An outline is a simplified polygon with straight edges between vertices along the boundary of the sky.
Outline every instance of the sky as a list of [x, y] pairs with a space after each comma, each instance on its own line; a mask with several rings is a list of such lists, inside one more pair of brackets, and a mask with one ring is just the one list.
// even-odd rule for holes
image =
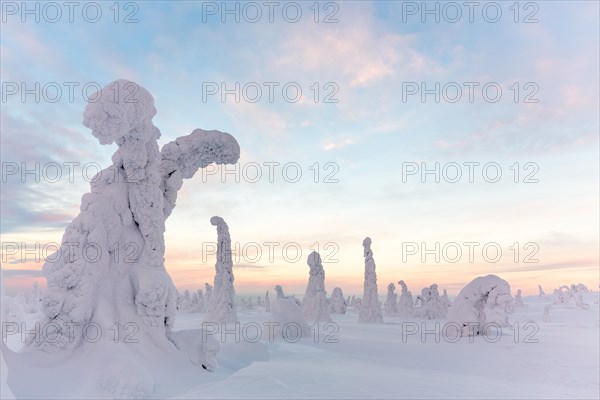
[[214, 277], [216, 231], [208, 220], [217, 214], [228, 222], [234, 245], [235, 284], [238, 295], [261, 294], [280, 283], [288, 293], [303, 294], [308, 277], [307, 254], [316, 249], [323, 258], [328, 292], [338, 285], [348, 295], [361, 295], [364, 271], [362, 239], [371, 237], [381, 296], [389, 283], [404, 279], [414, 294], [434, 282], [453, 295], [477, 275], [497, 274], [527, 294], [535, 294], [540, 283], [547, 292], [561, 285], [581, 282], [595, 289], [599, 284], [599, 3], [594, 1], [482, 2], [471, 10], [462, 2], [249, 2], [142, 1], [138, 2], [75, 2], [72, 10], [60, 3], [3, 2], [0, 45], [2, 93], [1, 132], [2, 185], [1, 198], [2, 271], [8, 294], [29, 291], [34, 280], [46, 284], [41, 272], [44, 258], [77, 213], [94, 173], [109, 166], [117, 145], [101, 145], [81, 123], [88, 96], [116, 79], [131, 79], [152, 93], [158, 113], [152, 122], [161, 130], [160, 146], [197, 128], [231, 132], [242, 148], [238, 166], [210, 167], [185, 182], [167, 226], [165, 266], [179, 290], [201, 288]]

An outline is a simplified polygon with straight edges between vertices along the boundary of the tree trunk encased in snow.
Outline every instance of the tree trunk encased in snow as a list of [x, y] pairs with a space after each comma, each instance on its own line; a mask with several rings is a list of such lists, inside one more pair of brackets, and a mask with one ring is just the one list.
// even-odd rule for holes
[[214, 285], [207, 308], [207, 314], [203, 322], [224, 323], [234, 323], [239, 322], [235, 308], [235, 296], [233, 268], [231, 245], [231, 239], [228, 226], [221, 217], [215, 216], [210, 219], [211, 224], [217, 227], [217, 233], [218, 237], [217, 246], [217, 259], [215, 267], [215, 272]]
[[[103, 88], [85, 108], [83, 123], [102, 144], [116, 143], [119, 147], [112, 158], [113, 164], [96, 175], [91, 182], [91, 192], [83, 195], [80, 213], [65, 230], [59, 253], [48, 258], [42, 269], [48, 283], [47, 293], [43, 296], [42, 305], [46, 323], [51, 322], [60, 327], [57, 339], [45, 340], [54, 332], [48, 332], [42, 337], [34, 337], [25, 345], [28, 352], [37, 349], [45, 352], [70, 351], [82, 344], [81, 328], [92, 321], [107, 329], [115, 323], [137, 323], [142, 333], [148, 336], [155, 345], [165, 348], [174, 348], [168, 336], [174, 321], [177, 300], [176, 291], [164, 265], [164, 241], [165, 221], [175, 206], [176, 197], [184, 179], [191, 178], [197, 170], [212, 163], [223, 164], [235, 163], [239, 157], [239, 146], [234, 138], [225, 132], [196, 130], [167, 144], [159, 151], [157, 142], [161, 131], [151, 122], [156, 112], [152, 95], [145, 89], [130, 81], [118, 80]], [[82, 256], [82, 250], [91, 247], [100, 249], [98, 258], [93, 260]], [[69, 326], [75, 326], [74, 341], [65, 336]], [[74, 251], [64, 252], [72, 246]]]
[[383, 323], [381, 304], [378, 297], [377, 285], [376, 266], [373, 257], [373, 253], [371, 249], [371, 239], [368, 237], [363, 240], [365, 262], [364, 285], [364, 291], [360, 309], [358, 323]]
[[320, 256], [317, 252], [314, 251], [308, 255], [307, 263], [309, 267], [309, 279], [304, 297], [302, 301], [302, 305], [303, 315], [306, 320], [310, 322], [331, 322], [331, 318], [329, 312], [329, 307], [326, 295], [324, 282], [325, 280], [325, 274]]
[[[486, 308], [498, 309], [499, 314], [504, 308], [505, 302], [512, 299], [510, 291], [510, 285], [504, 280], [495, 275], [488, 275], [476, 278], [464, 287], [455, 299], [448, 313], [447, 322], [456, 326], [447, 330], [449, 336], [453, 336], [453, 333], [463, 336], [474, 336], [484, 334], [483, 330], [486, 326], [487, 321], [486, 312]], [[508, 318], [508, 316], [504, 311], [504, 315]], [[453, 332], [456, 328], [457, 332]]]

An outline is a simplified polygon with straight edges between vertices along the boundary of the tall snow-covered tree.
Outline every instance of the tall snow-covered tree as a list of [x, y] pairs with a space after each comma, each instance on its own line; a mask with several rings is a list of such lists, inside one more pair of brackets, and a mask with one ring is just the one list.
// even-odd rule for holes
[[306, 320], [310, 322], [331, 322], [325, 288], [325, 273], [319, 253], [314, 251], [308, 255], [307, 263], [309, 267], [309, 278], [305, 294], [302, 303], [303, 314]]
[[217, 226], [217, 259], [215, 267], [215, 272], [214, 285], [208, 306], [204, 322], [223, 323], [234, 323], [239, 321], [237, 315], [235, 308], [235, 296], [233, 268], [231, 245], [231, 239], [227, 223], [221, 217], [213, 216], [210, 221], [212, 225]]
[[371, 248], [372, 240], [368, 237], [363, 240], [365, 262], [364, 285], [364, 291], [359, 316], [358, 322], [365, 323], [383, 323], [381, 304], [378, 297], [377, 284], [376, 267]]
[[[161, 133], [152, 121], [156, 111], [152, 94], [132, 81], [117, 80], [103, 88], [86, 107], [82, 122], [103, 145], [115, 143], [118, 147], [112, 158], [112, 165], [98, 173], [91, 181], [91, 191], [83, 196], [79, 215], [67, 226], [58, 253], [48, 257], [42, 269], [47, 281], [47, 290], [42, 300], [43, 325], [51, 327], [39, 335], [31, 335], [22, 352], [70, 353], [85, 345], [82, 329], [93, 323], [107, 333], [116, 325], [134, 324], [139, 328], [136, 339], [147, 344], [145, 351], [177, 352], [176, 335], [171, 331], [176, 313], [176, 290], [165, 267], [165, 221], [175, 207], [178, 192], [185, 179], [192, 178], [196, 171], [212, 163], [233, 164], [239, 159], [240, 147], [231, 135], [217, 131], [194, 130], [191, 134], [166, 143], [160, 151], [157, 142]], [[98, 250], [94, 255], [82, 253], [89, 248]]]

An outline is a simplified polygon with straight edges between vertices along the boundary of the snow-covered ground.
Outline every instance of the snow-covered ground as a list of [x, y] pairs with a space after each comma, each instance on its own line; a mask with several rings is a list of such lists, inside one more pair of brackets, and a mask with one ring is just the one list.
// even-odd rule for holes
[[[525, 307], [518, 308], [510, 317], [511, 328], [490, 327], [486, 336], [456, 338], [444, 335], [444, 320], [423, 320], [386, 317], [384, 324], [357, 324], [358, 314], [351, 309], [345, 314], [331, 314], [333, 323], [313, 325], [313, 336], [302, 339], [270, 337], [268, 322], [273, 318], [260, 307], [238, 311], [240, 326], [228, 326], [228, 333], [217, 332], [216, 337], [221, 344], [216, 371], [210, 373], [200, 369], [167, 372], [162, 381], [156, 381], [153, 396], [157, 398], [398, 398], [599, 398], [600, 331], [598, 293], [589, 293], [583, 298], [591, 307], [583, 310], [573, 304], [551, 305], [549, 322], [543, 322], [544, 308], [555, 301], [555, 296], [523, 297]], [[174, 331], [200, 328], [204, 317], [202, 313], [178, 313]], [[18, 350], [20, 343], [18, 335], [10, 335], [7, 342], [11, 349]], [[89, 383], [74, 379], [70, 393], [78, 393], [77, 386]], [[27, 321], [32, 324], [38, 315], [26, 314]], [[48, 387], [48, 397], [53, 397], [54, 388]], [[262, 330], [262, 338], [256, 340], [258, 329]], [[46, 371], [50, 379], [54, 369]]]

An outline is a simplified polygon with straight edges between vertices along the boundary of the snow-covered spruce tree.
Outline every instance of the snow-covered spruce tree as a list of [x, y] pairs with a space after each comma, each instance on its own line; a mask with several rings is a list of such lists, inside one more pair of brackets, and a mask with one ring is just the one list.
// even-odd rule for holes
[[265, 312], [271, 312], [270, 302], [269, 295], [269, 291], [267, 291], [265, 297]]
[[517, 307], [523, 307], [525, 306], [522, 300], [522, 290], [520, 289], [518, 289], [514, 299], [514, 306]]
[[476, 278], [464, 287], [455, 299], [448, 313], [447, 320], [448, 325], [447, 332], [448, 336], [453, 337], [454, 334], [464, 336], [474, 336], [484, 334], [483, 330], [486, 325], [487, 320], [486, 315], [486, 307], [489, 307], [488, 302], [492, 302], [496, 304], [504, 303], [504, 299], [512, 298], [510, 291], [510, 285], [504, 280], [495, 275], [488, 275]]
[[328, 303], [325, 290], [325, 273], [319, 253], [314, 251], [308, 255], [307, 263], [310, 269], [308, 282], [304, 297], [302, 301], [302, 307], [304, 318], [310, 322], [331, 322]]
[[392, 283], [390, 283], [387, 288], [388, 289], [385, 302], [384, 303], [384, 309], [383, 311], [385, 316], [396, 316], [398, 312], [397, 303], [397, 295], [395, 292], [395, 285]]
[[204, 322], [223, 323], [234, 323], [239, 322], [235, 308], [235, 297], [233, 266], [231, 244], [231, 240], [227, 223], [221, 217], [213, 216], [210, 220], [211, 224], [217, 227], [217, 259], [215, 269], [214, 287], [213, 287]]
[[364, 285], [364, 291], [359, 316], [358, 322], [363, 323], [383, 323], [383, 319], [381, 305], [378, 296], [377, 286], [376, 267], [371, 248], [372, 240], [368, 237], [363, 240], [365, 262]]
[[205, 301], [207, 305], [207, 308], [210, 303], [212, 295], [213, 289], [213, 288], [209, 283], [205, 283]]
[[414, 309], [414, 315], [420, 318], [427, 319], [434, 319], [445, 318], [447, 313], [447, 309], [440, 297], [437, 284], [432, 284], [431, 286], [422, 289], [421, 295], [417, 296], [417, 302], [421, 305]]
[[546, 294], [543, 289], [541, 285], [538, 285], [539, 295], [539, 297], [545, 296]]
[[398, 281], [398, 283], [402, 288], [401, 294], [398, 303], [398, 316], [405, 318], [409, 318], [413, 317], [414, 313], [414, 304], [412, 294], [408, 289], [406, 283], [402, 280]]
[[332, 292], [332, 296], [329, 301], [330, 313], [333, 314], [345, 314], [347, 309], [347, 302], [345, 299], [341, 288], [335, 287]]
[[[82, 327], [91, 322], [99, 324], [106, 333], [117, 322], [138, 324], [140, 331], [138, 338], [145, 335], [157, 346], [167, 349], [175, 349], [169, 337], [176, 310], [176, 291], [164, 265], [164, 242], [165, 220], [174, 209], [178, 191], [186, 179], [192, 178], [196, 171], [212, 163], [223, 164], [235, 163], [239, 157], [239, 145], [231, 135], [217, 131], [194, 130], [190, 135], [178, 138], [159, 149], [157, 142], [161, 131], [151, 122], [156, 112], [152, 95], [145, 89], [130, 81], [119, 79], [103, 88], [85, 108], [83, 123], [102, 144], [116, 143], [118, 148], [112, 158], [112, 165], [98, 173], [91, 181], [91, 192], [83, 195], [80, 213], [66, 229], [59, 254], [49, 257], [43, 269], [49, 287], [42, 300], [45, 322], [60, 327], [54, 332], [45, 332], [41, 337], [33, 336], [26, 346], [25, 351], [41, 350], [45, 352], [70, 351], [82, 345]], [[100, 249], [97, 259], [92, 260], [81, 253], [89, 246]], [[68, 340], [72, 328], [74, 340]], [[74, 247], [76, 251], [63, 251]]]
[[201, 289], [197, 289], [196, 294], [197, 292], [198, 302], [198, 312], [204, 313], [206, 310], [206, 304], [203, 290]]
[[42, 293], [38, 282], [33, 282], [33, 288], [31, 294], [27, 300], [25, 311], [28, 313], [36, 313], [41, 311], [41, 303]]
[[441, 297], [441, 301], [445, 308], [447, 314], [447, 311], [450, 307], [451, 306], [451, 302], [450, 300], [446, 289], [444, 289], [443, 294]]

